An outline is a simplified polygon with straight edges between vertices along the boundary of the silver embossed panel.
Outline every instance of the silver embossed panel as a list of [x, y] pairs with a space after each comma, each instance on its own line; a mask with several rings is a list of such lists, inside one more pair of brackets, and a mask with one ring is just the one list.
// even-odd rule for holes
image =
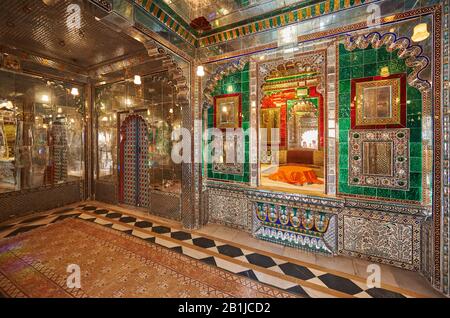
[[58, 185], [38, 188], [15, 192], [5, 193], [0, 199], [0, 222], [8, 219], [9, 218], [23, 216], [35, 212], [48, 210], [76, 202], [81, 201], [82, 199], [83, 182], [79, 181], [75, 181]]
[[406, 190], [409, 189], [409, 129], [385, 129], [383, 130], [353, 130], [349, 131], [349, 156], [348, 160], [349, 166], [349, 184], [352, 185], [374, 187], [398, 189]]
[[242, 229], [249, 232], [251, 231], [251, 211], [249, 207], [249, 202], [244, 193], [238, 192], [214, 189], [208, 189], [208, 199], [209, 221], [213, 223], [218, 223], [233, 227]]
[[349, 251], [382, 258], [388, 260], [411, 264], [413, 263], [413, 226], [408, 224], [395, 223], [387, 221], [375, 220], [362, 217], [357, 217], [344, 215], [343, 225], [344, 249]]
[[181, 220], [180, 195], [173, 193], [166, 193], [161, 191], [157, 191], [153, 190], [150, 194], [150, 213], [156, 215], [176, 220]]

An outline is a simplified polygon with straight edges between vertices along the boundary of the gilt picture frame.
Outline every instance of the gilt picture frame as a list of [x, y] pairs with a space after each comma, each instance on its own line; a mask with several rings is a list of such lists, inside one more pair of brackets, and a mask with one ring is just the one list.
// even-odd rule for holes
[[387, 77], [378, 76], [351, 80], [351, 123], [352, 129], [402, 128], [406, 127], [406, 74], [395, 74]]
[[242, 121], [242, 96], [239, 92], [234, 94], [228, 94], [216, 96], [214, 98], [214, 123], [215, 128], [223, 129], [232, 128], [236, 129], [241, 127]]

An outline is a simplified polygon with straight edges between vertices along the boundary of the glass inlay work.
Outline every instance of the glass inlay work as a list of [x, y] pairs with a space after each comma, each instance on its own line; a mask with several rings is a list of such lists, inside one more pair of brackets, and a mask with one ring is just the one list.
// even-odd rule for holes
[[408, 190], [409, 184], [408, 172], [409, 170], [408, 157], [409, 129], [379, 129], [377, 130], [351, 130], [349, 134], [349, 156], [348, 160], [349, 164], [349, 185], [368, 186], [373, 186], [392, 189]]
[[[346, 195], [353, 195], [400, 200], [417, 201], [422, 201], [422, 95], [420, 91], [406, 83], [406, 122], [404, 126], [400, 122], [400, 126], [409, 129], [409, 152], [402, 159], [409, 163], [409, 175], [406, 182], [402, 180], [390, 180], [396, 183], [397, 188], [393, 189], [392, 185], [384, 187], [382, 183], [372, 186], [365, 183], [361, 184], [361, 180], [366, 178], [364, 171], [370, 171], [379, 169], [370, 165], [370, 158], [366, 159], [367, 165], [363, 165], [360, 175], [356, 176], [350, 171], [354, 166], [349, 154], [351, 146], [348, 134], [352, 132], [352, 123], [355, 119], [354, 114], [351, 110], [352, 96], [352, 81], [363, 78], [371, 78], [375, 80], [381, 80], [385, 77], [391, 77], [396, 74], [409, 74], [412, 70], [405, 65], [405, 60], [398, 58], [397, 51], [388, 52], [384, 45], [377, 50], [370, 45], [365, 49], [356, 48], [352, 51], [347, 51], [343, 44], [339, 44], [339, 72], [338, 79], [339, 95], [339, 108], [338, 112], [339, 136], [338, 169], [339, 173], [338, 184], [338, 193]], [[373, 145], [365, 145], [368, 154], [373, 153]], [[386, 147], [385, 152], [390, 155], [388, 161], [396, 159], [395, 164], [398, 158], [393, 159], [390, 151]], [[381, 127], [382, 130], [389, 127]], [[360, 149], [363, 154], [364, 149]]]
[[252, 208], [256, 218], [254, 223], [256, 237], [265, 240], [272, 242], [306, 250], [328, 254], [334, 254], [336, 249], [335, 230], [335, 223], [336, 219], [335, 215], [320, 211], [316, 211], [306, 208], [290, 206], [261, 202], [254, 202]]
[[386, 77], [386, 75], [378, 79], [376, 76], [352, 81], [352, 96], [353, 104], [352, 111], [356, 114], [352, 115], [352, 128], [375, 128], [398, 127], [405, 127], [406, 99], [405, 101], [406, 89], [406, 78], [405, 74], [401, 74]]
[[[250, 127], [249, 86], [249, 66], [248, 62], [242, 70], [243, 71], [238, 71], [224, 77], [218, 81], [211, 96], [217, 96], [235, 94], [241, 94], [241, 111], [239, 115], [241, 116], [241, 126], [245, 132]], [[215, 170], [214, 165], [210, 157], [207, 164], [207, 174], [208, 178], [228, 181], [248, 183], [250, 179], [249, 176], [249, 135], [245, 133], [243, 137], [244, 143], [244, 162], [239, 164], [228, 164], [223, 167], [228, 167], [222, 171], [217, 171], [217, 165]], [[207, 109], [207, 120], [208, 128], [215, 128], [215, 121], [214, 106]], [[211, 151], [208, 151], [208, 156], [212, 156]], [[208, 139], [211, 141], [212, 137], [211, 134]]]

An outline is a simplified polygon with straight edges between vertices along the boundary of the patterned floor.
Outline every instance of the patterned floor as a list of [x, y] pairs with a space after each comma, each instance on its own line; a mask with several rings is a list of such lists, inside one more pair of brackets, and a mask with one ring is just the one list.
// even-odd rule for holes
[[282, 256], [277, 257], [272, 254], [264, 252], [242, 245], [190, 231], [184, 230], [173, 225], [168, 225], [149, 216], [134, 215], [132, 211], [125, 213], [111, 210], [98, 206], [82, 204], [74, 208], [67, 208], [28, 217], [19, 221], [4, 224], [0, 224], [0, 238], [11, 237], [30, 230], [69, 218], [78, 218], [90, 221], [165, 247], [206, 263], [249, 278], [253, 280], [274, 286], [303, 297], [336, 297], [381, 298], [424, 297], [419, 294], [392, 286], [384, 285], [380, 288], [368, 288], [364, 279], [348, 274], [330, 273], [325, 269], [313, 264], [308, 265], [302, 262]]
[[[66, 218], [67, 219], [8, 238], [0, 239], [0, 293], [12, 298], [148, 298], [153, 297], [176, 298], [290, 298], [299, 296], [210, 265], [159, 245], [150, 243], [125, 233], [77, 218]], [[69, 263], [80, 267], [80, 288], [68, 285], [68, 273]]]

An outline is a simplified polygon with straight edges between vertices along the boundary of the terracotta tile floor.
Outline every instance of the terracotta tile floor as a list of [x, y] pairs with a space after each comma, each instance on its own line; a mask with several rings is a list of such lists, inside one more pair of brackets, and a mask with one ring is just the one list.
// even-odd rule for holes
[[94, 222], [166, 247], [214, 266], [224, 269], [305, 297], [443, 297], [440, 293], [434, 290], [420, 274], [386, 265], [380, 265], [382, 285], [380, 289], [369, 289], [364, 282], [368, 274], [366, 270], [370, 262], [342, 256], [333, 257], [310, 253], [297, 249], [255, 239], [249, 233], [215, 224], [209, 224], [196, 231], [184, 230], [178, 222], [151, 215], [137, 208], [111, 205], [92, 201], [72, 205], [65, 209], [61, 208], [8, 221], [0, 225], [0, 238], [69, 217], [76, 217]]

